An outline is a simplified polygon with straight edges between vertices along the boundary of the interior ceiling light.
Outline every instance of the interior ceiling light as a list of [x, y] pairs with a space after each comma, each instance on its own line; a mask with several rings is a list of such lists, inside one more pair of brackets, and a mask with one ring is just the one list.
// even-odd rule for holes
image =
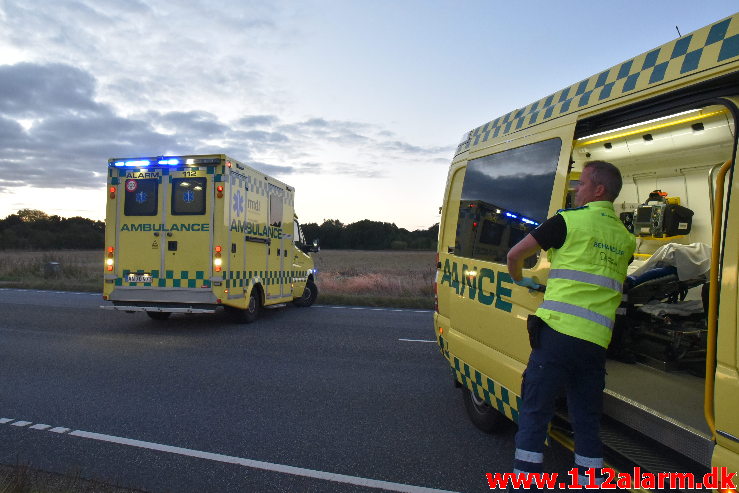
[[[728, 110], [723, 109], [715, 111], [696, 115], [643, 128], [639, 128], [623, 132], [627, 129], [637, 127], [656, 122], [695, 112], [701, 110], [692, 110], [672, 115], [649, 121], [623, 127], [611, 131], [599, 133], [577, 139], [575, 146], [580, 147], [629, 136], [644, 133], [648, 133], [655, 130], [703, 119], [726, 113]], [[606, 136], [593, 139], [593, 137], [604, 136]], [[613, 132], [622, 132], [614, 135]]]

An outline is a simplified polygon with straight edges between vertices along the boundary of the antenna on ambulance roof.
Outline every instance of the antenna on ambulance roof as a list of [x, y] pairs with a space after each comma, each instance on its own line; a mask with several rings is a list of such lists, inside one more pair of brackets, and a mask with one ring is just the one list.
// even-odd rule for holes
[[675, 26], [678, 33], [678, 36], [681, 37], [683, 36], [681, 34], [679, 28], [677, 25]]

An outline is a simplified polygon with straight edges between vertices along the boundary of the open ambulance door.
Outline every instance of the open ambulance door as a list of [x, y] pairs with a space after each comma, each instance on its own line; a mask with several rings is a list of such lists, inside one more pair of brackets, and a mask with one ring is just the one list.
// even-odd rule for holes
[[[712, 461], [713, 465], [727, 467], [731, 473], [739, 470], [739, 383], [739, 318], [738, 314], [739, 292], [739, 183], [735, 175], [737, 155], [737, 135], [735, 124], [733, 159], [726, 162], [716, 173], [716, 196], [714, 200], [714, 243], [719, 242], [722, 247], [720, 252], [714, 248], [711, 270], [708, 327], [709, 332], [708, 345], [705, 408], [706, 419], [716, 440]], [[739, 97], [723, 98], [732, 112], [735, 122], [739, 121]], [[718, 195], [725, 192], [724, 198]], [[718, 212], [723, 207], [723, 213]]]

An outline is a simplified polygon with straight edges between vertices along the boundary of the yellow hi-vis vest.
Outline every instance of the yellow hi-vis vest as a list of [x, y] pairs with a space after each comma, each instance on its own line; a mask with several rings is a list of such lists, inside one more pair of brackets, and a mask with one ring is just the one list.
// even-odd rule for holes
[[611, 339], [616, 310], [622, 300], [622, 289], [628, 266], [635, 249], [635, 240], [616, 215], [612, 203], [608, 201], [596, 201], [576, 209], [560, 211], [567, 227], [566, 240], [560, 249], [549, 249], [548, 254], [551, 264], [544, 300], [535, 313], [553, 329], [570, 336], [586, 340], [607, 348]]

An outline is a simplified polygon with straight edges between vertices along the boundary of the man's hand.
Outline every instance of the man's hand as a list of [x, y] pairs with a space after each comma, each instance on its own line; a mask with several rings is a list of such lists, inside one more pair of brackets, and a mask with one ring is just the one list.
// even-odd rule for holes
[[517, 285], [528, 288], [534, 290], [540, 290], [541, 286], [541, 285], [535, 282], [532, 278], [528, 277], [522, 277], [522, 279], [518, 281], [513, 280]]
[[520, 278], [522, 275], [522, 269], [525, 259], [537, 253], [541, 248], [541, 247], [533, 236], [529, 233], [508, 252], [507, 257], [507, 263], [508, 271], [513, 279]]

